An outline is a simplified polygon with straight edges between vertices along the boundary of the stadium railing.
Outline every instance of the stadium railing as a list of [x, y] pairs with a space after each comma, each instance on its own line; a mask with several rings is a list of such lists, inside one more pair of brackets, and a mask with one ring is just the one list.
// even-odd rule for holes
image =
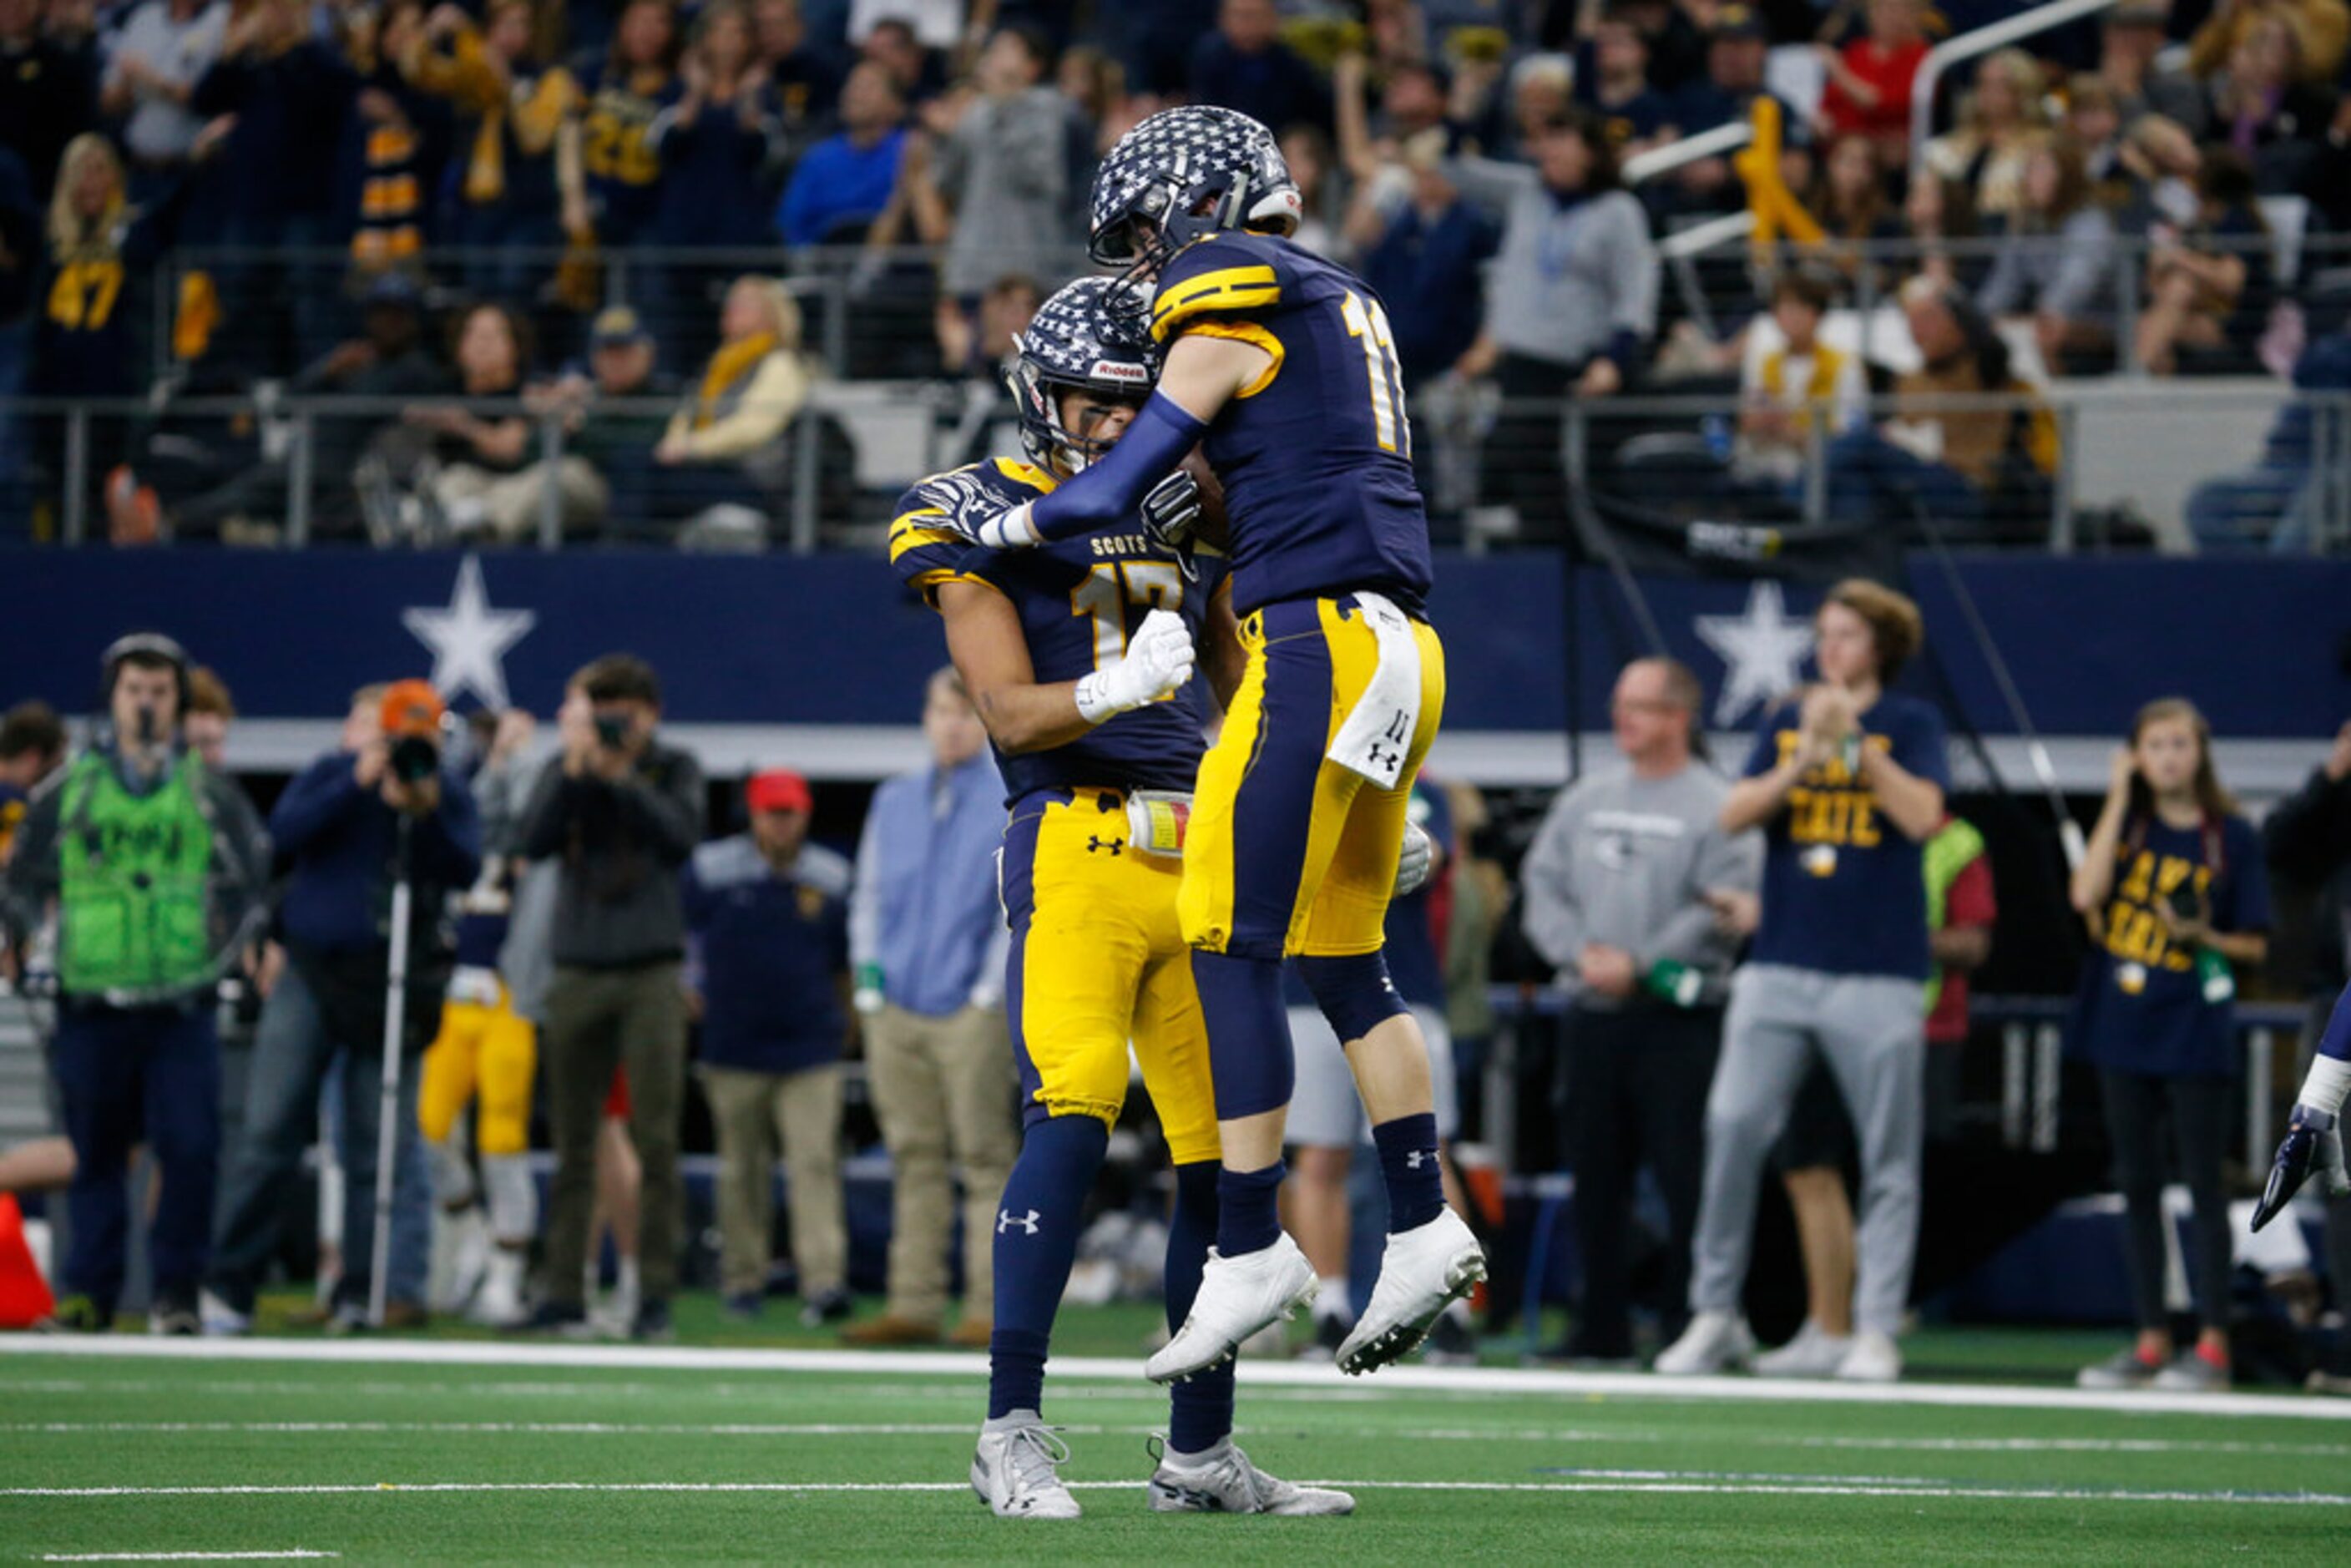
[[1911, 163], [1917, 166], [1934, 123], [1938, 87], [1949, 69], [1979, 57], [2113, 7], [2119, 0], [2054, 0], [1941, 41], [1928, 52], [1912, 82]]
[[[577, 425], [515, 401], [299, 396], [268, 386], [252, 393], [107, 400], [8, 400], [0, 410], [27, 424], [36, 458], [25, 475], [54, 507], [45, 537], [69, 545], [95, 538], [100, 481], [123, 456], [159, 492], [177, 540], [288, 545], [600, 544], [805, 551], [879, 547], [897, 496], [918, 477], [1014, 446], [1008, 402], [978, 382], [820, 382], [778, 438], [742, 463], [700, 467], [659, 465], [651, 449], [679, 396], [598, 402]], [[2247, 378], [2179, 385], [2137, 380], [2069, 382], [2025, 393], [1870, 399], [1865, 424], [1880, 429], [1900, 415], [1994, 423], [2007, 445], [1989, 481], [1959, 497], [1920, 488], [1921, 523], [1898, 476], [1860, 496], [1851, 452], [1823, 417], [1774, 459], [1741, 439], [1736, 391], [1579, 400], [1503, 400], [1489, 386], [1447, 380], [1422, 390], [1413, 411], [1416, 458], [1438, 538], [1476, 549], [1547, 547], [1601, 535], [1637, 567], [1658, 554], [1733, 561], [1923, 541], [1937, 530], [1952, 544], [2058, 550], [2191, 547], [2188, 504], [2204, 481], [2258, 471], [2272, 425], [2296, 403], [2309, 412], [2309, 466], [2302, 480], [2271, 480], [2273, 516], [2306, 483], [2309, 549], [2351, 547], [2351, 392], [2296, 393], [2282, 381]], [[553, 483], [498, 525], [447, 506], [427, 444], [401, 417], [414, 406], [456, 407], [533, 425], [526, 468], [583, 454], [609, 487], [607, 503], [584, 513]], [[1526, 476], [1540, 469], [1555, 477], [1530, 501]]]
[[[512, 304], [540, 329], [536, 359], [545, 368], [577, 351], [598, 308], [630, 304], [660, 342], [664, 370], [691, 376], [716, 343], [726, 287], [745, 273], [781, 279], [804, 311], [803, 345], [842, 380], [904, 379], [944, 374], [934, 320], [941, 298], [935, 251], [918, 249], [627, 250], [599, 253], [591, 263], [557, 250], [481, 250], [434, 247], [408, 268], [422, 303], [437, 315], [478, 299]], [[289, 375], [358, 329], [368, 279], [340, 249], [241, 250], [182, 247], [156, 262], [140, 346], [146, 381], [166, 384], [210, 363], [233, 365], [243, 374]], [[1662, 232], [1660, 350], [1690, 329], [1722, 342], [1766, 309], [1775, 270], [1806, 262], [1843, 277], [1845, 310], [1863, 322], [1865, 349], [1884, 333], [1901, 338], [1896, 292], [1929, 260], [1948, 265], [1963, 294], [1975, 294], [2007, 242], [1998, 237], [1832, 241], [1817, 246], [1754, 246], [1749, 214], [1677, 213], [1664, 172], [1651, 183]], [[2312, 336], [2351, 319], [2351, 235], [2311, 233], [2308, 203], [2293, 195], [2261, 198], [2263, 238], [2196, 242], [2201, 249], [2265, 254], [2273, 298], [2253, 307], [2273, 343], [2235, 342], [2232, 355], [2244, 363], [2288, 351], [2294, 330]], [[2029, 372], [2073, 376], [2137, 371], [2137, 327], [2148, 301], [2147, 266], [2156, 240], [2118, 235], [2064, 363], [2044, 367], [2032, 345], [2028, 299], [2008, 334]], [[1743, 124], [1644, 154], [1662, 172], [1722, 136], [1717, 153], [1749, 135]], [[1037, 281], [1042, 287], [1090, 268], [1072, 246]], [[2050, 250], [2061, 242], [2036, 238], [2017, 242], [2024, 252]], [[193, 365], [181, 355], [199, 340], [204, 356]], [[192, 334], [189, 321], [208, 318], [210, 329]]]

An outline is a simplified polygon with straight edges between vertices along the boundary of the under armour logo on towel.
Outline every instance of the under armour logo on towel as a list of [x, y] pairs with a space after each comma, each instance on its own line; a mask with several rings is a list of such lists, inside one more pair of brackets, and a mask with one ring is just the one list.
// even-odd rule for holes
[[1103, 839], [1098, 836], [1089, 836], [1088, 850], [1090, 853], [1105, 850], [1113, 856], [1121, 855], [1125, 840], [1118, 839]]
[[1040, 1233], [1041, 1212], [1031, 1208], [1023, 1216], [1015, 1217], [1008, 1210], [999, 1210], [998, 1234], [1004, 1234], [1016, 1226], [1021, 1228], [1025, 1233], [1033, 1236]]
[[1385, 769], [1401, 760], [1401, 753], [1395, 751], [1384, 751], [1375, 744], [1367, 748], [1365, 756], [1374, 767]]

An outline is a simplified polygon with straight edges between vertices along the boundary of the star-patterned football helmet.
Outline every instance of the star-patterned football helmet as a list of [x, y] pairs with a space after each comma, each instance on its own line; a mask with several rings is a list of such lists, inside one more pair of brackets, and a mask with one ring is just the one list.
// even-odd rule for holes
[[1153, 114], [1120, 138], [1097, 172], [1092, 193], [1090, 255], [1102, 265], [1148, 270], [1192, 242], [1213, 233], [1247, 227], [1293, 233], [1302, 214], [1302, 200], [1272, 133], [1262, 123], [1239, 111], [1211, 106], [1186, 106]]
[[1138, 404], [1150, 394], [1159, 374], [1160, 360], [1147, 330], [1144, 302], [1134, 287], [1105, 277], [1089, 277], [1069, 283], [1047, 299], [1020, 336], [1006, 380], [1017, 405], [1023, 444], [1033, 462], [1074, 475], [1107, 449], [1107, 443], [1063, 426], [1059, 393], [1071, 389]]

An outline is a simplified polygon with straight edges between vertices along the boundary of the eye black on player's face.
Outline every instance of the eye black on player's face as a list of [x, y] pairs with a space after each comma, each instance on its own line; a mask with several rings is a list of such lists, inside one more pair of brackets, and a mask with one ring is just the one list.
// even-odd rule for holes
[[1120, 398], [1081, 390], [1061, 392], [1059, 409], [1062, 428], [1078, 440], [1105, 447], [1114, 444], [1138, 413], [1144, 401], [1141, 397]]

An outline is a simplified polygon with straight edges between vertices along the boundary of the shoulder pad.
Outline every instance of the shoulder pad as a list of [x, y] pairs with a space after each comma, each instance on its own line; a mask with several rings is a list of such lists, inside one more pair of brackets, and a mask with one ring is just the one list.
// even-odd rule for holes
[[1152, 305], [1151, 331], [1155, 341], [1165, 344], [1192, 322], [1206, 317], [1240, 315], [1264, 310], [1280, 302], [1285, 274], [1279, 243], [1259, 235], [1220, 234], [1196, 243], [1177, 253], [1161, 272]]

